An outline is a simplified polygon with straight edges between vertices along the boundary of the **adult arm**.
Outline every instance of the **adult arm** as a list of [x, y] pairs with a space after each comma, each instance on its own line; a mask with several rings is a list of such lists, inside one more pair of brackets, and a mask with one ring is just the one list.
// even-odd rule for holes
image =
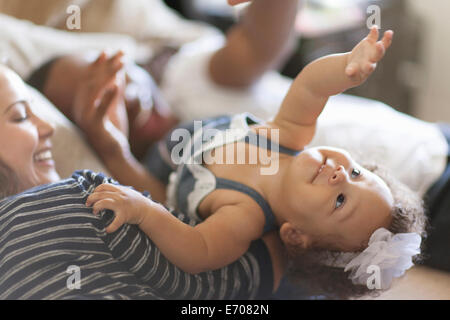
[[74, 120], [84, 132], [89, 142], [98, 153], [106, 167], [121, 184], [130, 185], [141, 191], [149, 191], [154, 199], [160, 202], [165, 202], [165, 185], [149, 173], [132, 154], [126, 133], [121, 130], [113, 122], [111, 111], [118, 110], [124, 110], [124, 106], [120, 104], [123, 99], [119, 99], [123, 94], [123, 82], [119, 81], [124, 68], [120, 53], [109, 58], [103, 53], [90, 65], [85, 72], [75, 95], [73, 116]]
[[[210, 75], [214, 82], [221, 85], [236, 87], [245, 87], [251, 84], [270, 68], [275, 66], [283, 58], [283, 54], [286, 52], [288, 41], [292, 35], [292, 31], [297, 11], [299, 0], [258, 0], [251, 3], [242, 21], [235, 26], [228, 32], [227, 37], [226, 45], [215, 53], [211, 59], [210, 64]], [[230, 0], [229, 4], [237, 4], [244, 1], [235, 1]]]

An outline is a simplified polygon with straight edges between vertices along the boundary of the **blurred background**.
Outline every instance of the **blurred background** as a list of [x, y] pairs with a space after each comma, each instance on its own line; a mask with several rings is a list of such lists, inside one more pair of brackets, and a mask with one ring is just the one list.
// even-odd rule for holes
[[[326, 54], [348, 51], [367, 33], [366, 20], [372, 15], [366, 11], [370, 5], [377, 5], [381, 10], [381, 32], [390, 29], [395, 30], [395, 41], [389, 53], [380, 65], [377, 71], [366, 84], [348, 92], [352, 94], [382, 101], [401, 111], [429, 121], [450, 121], [450, 58], [450, 18], [450, 0], [305, 0], [304, 5], [298, 15], [296, 31], [300, 37], [296, 49], [281, 71], [285, 75], [293, 77], [310, 61]], [[236, 10], [229, 8], [224, 0], [164, 0], [168, 5], [177, 10], [187, 18], [208, 22], [225, 31], [237, 20]]]

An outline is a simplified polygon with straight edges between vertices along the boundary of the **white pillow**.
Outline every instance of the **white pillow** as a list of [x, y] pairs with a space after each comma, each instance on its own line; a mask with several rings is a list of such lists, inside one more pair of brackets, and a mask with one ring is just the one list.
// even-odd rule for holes
[[61, 55], [72, 54], [79, 52], [106, 50], [112, 52], [120, 50], [124, 51], [129, 59], [134, 60], [138, 51], [136, 42], [130, 37], [124, 35], [105, 33], [91, 33], [62, 31], [42, 26], [35, 25], [29, 21], [16, 19], [0, 13], [0, 58], [6, 60], [6, 64], [13, 70], [20, 75], [22, 79], [27, 79], [33, 71], [50, 59]]
[[54, 135], [52, 139], [53, 149], [53, 154], [56, 164], [56, 169], [62, 178], [67, 178], [76, 170], [89, 169], [95, 172], [102, 172], [109, 176], [109, 173], [95, 153], [83, 138], [83, 133], [69, 120], [50, 102], [39, 92], [33, 88], [28, 86], [33, 100], [33, 108], [37, 115], [41, 118], [52, 124], [55, 128]]

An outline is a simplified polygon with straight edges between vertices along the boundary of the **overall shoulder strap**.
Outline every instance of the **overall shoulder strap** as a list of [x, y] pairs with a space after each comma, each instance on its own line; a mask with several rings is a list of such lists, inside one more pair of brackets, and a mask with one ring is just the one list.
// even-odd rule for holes
[[251, 130], [250, 129], [246, 136], [244, 141], [249, 144], [251, 144], [261, 148], [264, 148], [270, 151], [274, 151], [285, 154], [293, 156], [296, 156], [303, 151], [299, 150], [296, 150], [285, 147], [269, 139], [264, 136], [260, 135]]
[[223, 178], [216, 177], [216, 189], [224, 189], [238, 191], [246, 194], [256, 201], [259, 206], [260, 206], [264, 213], [265, 218], [264, 233], [265, 233], [274, 229], [277, 228], [275, 217], [271, 208], [267, 201], [263, 197], [259, 192], [248, 186], [235, 181]]

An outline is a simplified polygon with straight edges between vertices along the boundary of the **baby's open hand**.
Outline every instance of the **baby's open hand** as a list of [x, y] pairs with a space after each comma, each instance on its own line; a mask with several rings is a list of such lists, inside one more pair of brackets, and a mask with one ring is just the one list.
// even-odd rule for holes
[[110, 184], [102, 184], [96, 188], [92, 194], [86, 199], [86, 206], [93, 206], [93, 212], [96, 216], [101, 211], [107, 209], [114, 211], [115, 217], [111, 224], [106, 228], [106, 232], [109, 233], [115, 232], [119, 227], [126, 223], [139, 225], [143, 220], [145, 216], [149, 211], [153, 204], [153, 201], [134, 190], [128, 187]]
[[379, 34], [377, 27], [373, 26], [368, 36], [361, 41], [352, 51], [348, 58], [347, 65], [345, 71], [346, 75], [357, 85], [362, 84], [371, 74], [375, 69], [378, 61], [382, 59], [386, 51], [391, 45], [393, 37], [393, 31], [389, 30], [385, 32], [383, 38], [378, 42]]

